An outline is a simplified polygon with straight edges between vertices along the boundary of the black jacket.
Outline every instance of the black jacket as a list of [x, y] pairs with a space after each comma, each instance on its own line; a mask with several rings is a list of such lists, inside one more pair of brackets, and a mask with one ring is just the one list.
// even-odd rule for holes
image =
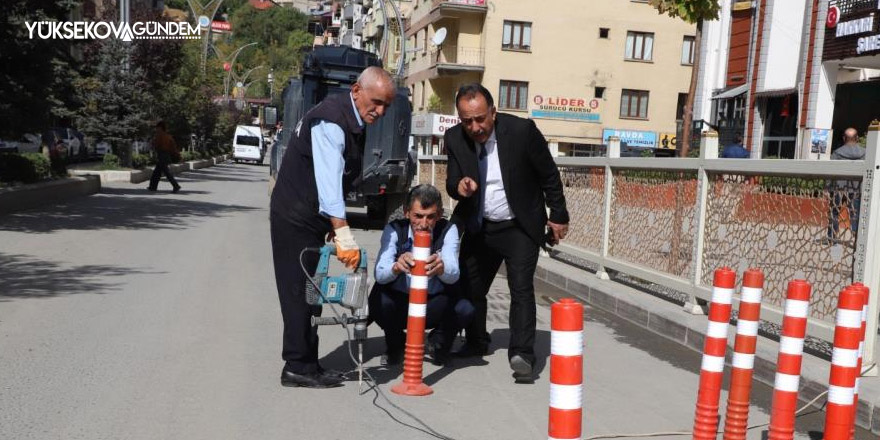
[[314, 121], [325, 120], [339, 125], [345, 134], [344, 160], [346, 165], [342, 176], [343, 196], [354, 190], [362, 176], [362, 158], [365, 141], [364, 130], [358, 123], [349, 93], [340, 93], [328, 96], [320, 103], [305, 114], [294, 130], [283, 158], [277, 176], [277, 182], [271, 196], [271, 212], [293, 223], [322, 234], [331, 231], [330, 220], [320, 215], [317, 187], [312, 153], [311, 126]]
[[[533, 121], [510, 115], [498, 113], [495, 122], [495, 133], [503, 182], [508, 203], [517, 223], [539, 246], [543, 246], [547, 218], [546, 207], [550, 208], [549, 219], [555, 223], [568, 224], [569, 218], [559, 172], [543, 136]], [[460, 124], [448, 130], [444, 137], [448, 158], [446, 189], [451, 198], [459, 201], [453, 213], [453, 221], [465, 228], [472, 229], [470, 219], [478, 214], [478, 195], [463, 199], [457, 192], [458, 182], [465, 177], [470, 177], [479, 183], [478, 150]], [[472, 233], [477, 231], [467, 230]]]

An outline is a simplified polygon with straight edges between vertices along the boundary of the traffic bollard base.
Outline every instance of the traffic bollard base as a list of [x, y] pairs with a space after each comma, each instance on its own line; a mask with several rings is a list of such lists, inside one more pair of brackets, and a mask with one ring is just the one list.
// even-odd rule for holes
[[410, 396], [424, 396], [432, 394], [433, 390], [427, 385], [423, 383], [411, 384], [401, 382], [391, 388], [392, 392], [399, 395]]

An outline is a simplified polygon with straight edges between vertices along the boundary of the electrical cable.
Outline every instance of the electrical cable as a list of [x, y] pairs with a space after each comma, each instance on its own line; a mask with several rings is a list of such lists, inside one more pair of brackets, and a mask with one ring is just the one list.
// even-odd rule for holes
[[[372, 390], [376, 393], [373, 398], [372, 404], [384, 412], [394, 421], [401, 425], [421, 432], [441, 440], [457, 440], [444, 435], [433, 429], [429, 425], [413, 414], [400, 407], [393, 402], [386, 396], [368, 370], [364, 369], [363, 371], [366, 377], [365, 381], [369, 387], [358, 395], [362, 395]], [[332, 303], [329, 302], [318, 284], [305, 268], [303, 261], [303, 256], [306, 251], [320, 252], [320, 249], [310, 248], [305, 248], [300, 252], [299, 259], [299, 263], [304, 275], [313, 286], [321, 297], [325, 304], [327, 304], [344, 330], [346, 335], [347, 349], [350, 358], [356, 368], [345, 373], [346, 377], [349, 373], [356, 372], [360, 365], [352, 350], [353, 340], [347, 321], [347, 315], [344, 313], [340, 314]], [[377, 402], [379, 395], [395, 409], [401, 412], [425, 428], [424, 429], [407, 423], [398, 419], [387, 409], [381, 406]]]
[[[363, 395], [372, 390], [376, 393], [373, 398], [372, 404], [387, 414], [389, 418], [401, 425], [442, 440], [457, 440], [436, 431], [418, 417], [398, 406], [386, 396], [368, 370], [364, 369], [368, 388], [358, 395]], [[328, 301], [317, 282], [310, 276], [303, 263], [302, 256], [307, 251], [320, 251], [313, 248], [306, 248], [301, 251], [299, 258], [301, 269], [308, 280], [314, 286], [324, 302], [329, 306], [345, 331], [349, 356], [356, 368], [345, 373], [346, 376], [357, 370], [359, 364], [352, 350], [352, 336], [344, 312], [341, 316], [333, 304]], [[584, 438], [581, 440], [594, 440], [614, 438], [636, 438], [666, 436], [676, 436], [693, 435], [692, 431], [675, 431], [671, 432], [659, 432], [630, 434], [622, 433], [603, 434]], [[387, 409], [379, 405], [377, 401], [380, 396], [394, 408], [414, 420], [425, 429], [411, 425], [398, 419]], [[800, 408], [795, 413], [797, 418], [817, 401], [828, 394], [828, 391], [824, 391]], [[769, 426], [769, 422], [748, 426], [747, 430]], [[865, 369], [859, 376], [862, 377], [878, 365], [873, 363], [869, 368]], [[715, 433], [723, 435], [723, 430]], [[819, 409], [821, 410], [825, 405], [823, 404]]]

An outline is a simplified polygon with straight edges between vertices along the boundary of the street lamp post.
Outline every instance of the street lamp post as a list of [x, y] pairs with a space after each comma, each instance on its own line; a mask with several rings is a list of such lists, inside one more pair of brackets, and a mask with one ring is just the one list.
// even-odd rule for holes
[[[202, 40], [201, 67], [204, 75], [206, 66], [207, 54], [210, 45], [211, 33], [211, 22], [223, 0], [209, 0], [206, 4], [202, 4], [200, 0], [186, 0], [194, 17], [196, 17], [200, 29]], [[123, 0], [127, 2], [129, 0]]]
[[249, 46], [256, 45], [258, 42], [253, 42], [242, 46], [235, 50], [230, 56], [229, 61], [224, 62], [224, 67], [227, 71], [227, 75], [224, 82], [224, 96], [226, 99], [227, 106], [229, 101], [229, 89], [231, 77], [234, 75], [234, 69], [235, 61], [242, 50]]
[[269, 91], [270, 105], [273, 100], [273, 91], [274, 93], [273, 86], [274, 80], [273, 69], [270, 69], [270, 70], [267, 76], [267, 81], [269, 89]]
[[238, 100], [240, 101], [244, 99], [244, 95], [245, 94], [241, 93], [242, 89], [238, 84], [245, 84], [245, 82], [251, 73], [257, 70], [265, 67], [264, 65], [260, 65], [250, 69], [246, 72], [240, 78], [231, 70], [233, 78], [236, 82], [236, 85], [239, 89], [239, 96]]

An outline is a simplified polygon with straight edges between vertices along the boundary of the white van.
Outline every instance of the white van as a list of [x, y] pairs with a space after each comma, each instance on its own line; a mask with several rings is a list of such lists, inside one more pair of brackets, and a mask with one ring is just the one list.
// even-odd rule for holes
[[257, 126], [237, 125], [233, 140], [233, 158], [236, 162], [243, 161], [252, 161], [258, 164], [262, 163], [265, 149], [261, 129]]

